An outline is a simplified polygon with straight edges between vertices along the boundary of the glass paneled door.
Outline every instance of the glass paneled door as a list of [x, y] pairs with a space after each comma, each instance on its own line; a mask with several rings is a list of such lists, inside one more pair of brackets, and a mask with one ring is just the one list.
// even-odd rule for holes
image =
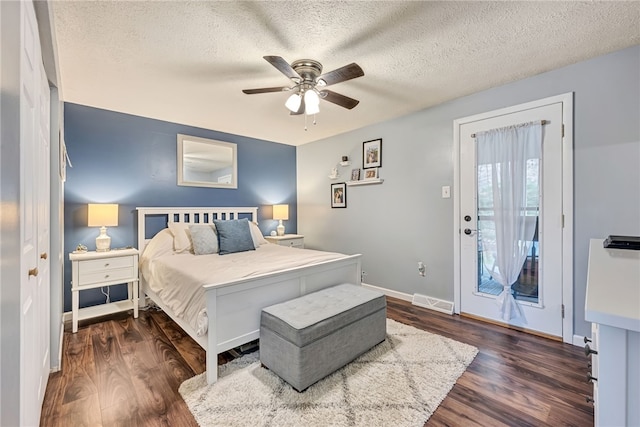
[[[497, 296], [503, 291], [503, 285], [497, 280], [496, 275], [499, 269], [496, 257], [496, 219], [494, 209], [494, 194], [497, 190], [494, 185], [495, 175], [500, 176], [499, 165], [486, 163], [477, 165], [477, 217], [478, 275], [476, 286], [476, 292]], [[539, 300], [538, 286], [540, 249], [538, 231], [540, 204], [540, 180], [541, 174], [539, 158], [526, 159], [526, 181], [525, 203], [519, 214], [524, 216], [525, 232], [527, 236], [531, 235], [531, 240], [526, 240], [521, 243], [526, 249], [526, 256], [516, 281], [512, 284], [511, 291], [515, 299], [537, 304]]]
[[[562, 138], [563, 102], [553, 102], [536, 108], [514, 109], [509, 114], [500, 114], [459, 124], [459, 213], [460, 312], [466, 314], [527, 329], [551, 336], [563, 337], [562, 302], [563, 294], [562, 171], [563, 161]], [[539, 154], [522, 156], [518, 186], [511, 182], [516, 175], [503, 173], [502, 167], [511, 167], [508, 162], [493, 160], [478, 144], [476, 135], [492, 130], [512, 127], [543, 120], [547, 123], [541, 127]], [[519, 316], [505, 316], [502, 299], [506, 297], [504, 281], [511, 285], [509, 292], [513, 297], [511, 308]], [[518, 200], [510, 204], [509, 210], [504, 207], [504, 197], [514, 197]], [[494, 147], [492, 156], [500, 156], [500, 149]], [[515, 197], [512, 190], [520, 192]], [[505, 240], [505, 234], [512, 236]]]

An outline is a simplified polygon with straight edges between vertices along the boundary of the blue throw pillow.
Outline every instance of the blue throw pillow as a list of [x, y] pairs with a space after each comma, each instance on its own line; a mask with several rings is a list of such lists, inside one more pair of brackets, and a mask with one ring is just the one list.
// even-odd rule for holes
[[191, 237], [194, 253], [196, 255], [211, 254], [218, 253], [218, 238], [212, 225], [200, 224], [202, 225], [190, 225], [189, 230]]
[[244, 218], [239, 220], [213, 220], [218, 234], [219, 250], [220, 255], [252, 250], [255, 250], [248, 219]]

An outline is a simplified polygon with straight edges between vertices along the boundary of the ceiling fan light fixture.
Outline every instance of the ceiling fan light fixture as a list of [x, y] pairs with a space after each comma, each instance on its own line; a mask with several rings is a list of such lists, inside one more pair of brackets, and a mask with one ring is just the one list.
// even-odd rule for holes
[[309, 89], [304, 93], [305, 111], [306, 115], [313, 115], [319, 113], [319, 102], [320, 100], [317, 92], [313, 89]]
[[302, 98], [299, 93], [293, 93], [287, 100], [285, 104], [285, 105], [290, 111], [296, 113], [299, 109], [301, 104]]
[[319, 101], [320, 101], [319, 97], [316, 91], [311, 89], [312, 90], [307, 90], [304, 95], [305, 106], [308, 108], [309, 106], [314, 105], [319, 105]]
[[318, 114], [319, 112], [319, 104], [309, 104], [305, 102], [305, 112], [307, 115], [311, 115]]

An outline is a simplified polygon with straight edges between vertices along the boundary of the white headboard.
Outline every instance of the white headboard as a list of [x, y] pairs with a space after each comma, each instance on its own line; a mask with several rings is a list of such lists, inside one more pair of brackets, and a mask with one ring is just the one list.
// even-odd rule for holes
[[138, 249], [141, 254], [152, 236], [147, 238], [146, 234], [147, 218], [149, 216], [159, 217], [166, 216], [166, 222], [179, 222], [195, 224], [204, 224], [208, 223], [212, 224], [214, 219], [219, 220], [228, 220], [246, 218], [257, 223], [257, 207], [137, 207], [138, 215]]

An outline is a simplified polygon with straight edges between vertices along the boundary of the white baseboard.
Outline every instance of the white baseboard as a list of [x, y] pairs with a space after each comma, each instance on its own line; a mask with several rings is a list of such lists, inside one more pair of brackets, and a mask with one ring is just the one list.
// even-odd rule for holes
[[412, 295], [384, 288], [364, 283], [360, 285], [367, 288], [378, 291], [388, 296], [392, 297], [411, 302], [413, 298]]
[[[584, 340], [585, 336], [573, 335], [573, 339], [572, 344], [576, 346], [583, 347], [584, 347], [585, 343]], [[591, 339], [591, 337], [586, 337], [589, 339]]]

